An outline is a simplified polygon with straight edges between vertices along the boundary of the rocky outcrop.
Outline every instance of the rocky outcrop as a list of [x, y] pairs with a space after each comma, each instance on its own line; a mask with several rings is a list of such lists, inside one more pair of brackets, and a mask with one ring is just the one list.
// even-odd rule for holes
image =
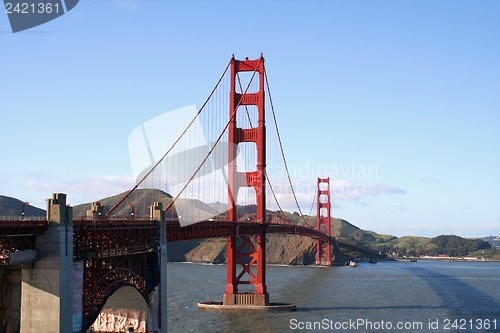
[[[274, 235], [267, 235], [266, 244], [266, 262], [270, 264], [303, 265], [310, 265], [315, 263], [316, 257], [316, 241], [308, 237], [281, 235], [276, 234]], [[210, 263], [218, 264], [227, 262], [227, 239], [207, 239], [184, 255], [186, 261]], [[334, 255], [335, 263], [343, 264], [347, 259], [339, 250], [335, 248], [332, 243], [332, 252]]]
[[196, 262], [215, 263], [213, 264], [224, 263], [227, 261], [227, 239], [208, 239], [201, 242], [200, 245], [185, 254], [186, 261]]

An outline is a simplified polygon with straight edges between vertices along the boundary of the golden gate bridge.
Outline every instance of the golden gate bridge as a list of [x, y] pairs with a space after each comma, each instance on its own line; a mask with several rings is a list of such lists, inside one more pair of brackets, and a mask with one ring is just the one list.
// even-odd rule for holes
[[[207, 238], [227, 238], [227, 280], [222, 302], [204, 303], [211, 305], [220, 303], [220, 307], [272, 307], [266, 283], [266, 235], [275, 233], [310, 237], [317, 240], [316, 265], [332, 265], [331, 248], [335, 244], [330, 227], [330, 183], [328, 178], [318, 180], [309, 215], [302, 214], [287, 165], [279, 131], [264, 63], [263, 55], [255, 60], [236, 60], [233, 56], [206, 101], [162, 156], [145, 169], [137, 179], [137, 183], [108, 210], [98, 202], [93, 203], [86, 216], [72, 216], [72, 209], [66, 205], [66, 194], [56, 194], [48, 201], [47, 220], [31, 221], [26, 218], [22, 221], [12, 219], [0, 221], [0, 265], [32, 262], [31, 271], [43, 264], [45, 258], [59, 257], [59, 307], [56, 312], [59, 317], [59, 328], [72, 326], [85, 331], [92, 325], [108, 298], [118, 289], [126, 285], [135, 287], [150, 306], [153, 293], [161, 300], [156, 305], [160, 310], [166, 299], [166, 243]], [[80, 263], [82, 284], [64, 292], [62, 282], [75, 263]], [[295, 203], [301, 217], [301, 223], [295, 223], [286, 217], [281, 200]], [[70, 296], [81, 302], [81, 306], [69, 316], [62, 313], [70, 311], [61, 305]], [[166, 308], [159, 315], [157, 326], [161, 331], [166, 331]], [[36, 327], [37, 316], [25, 317], [20, 327]], [[41, 289], [39, 280], [27, 278], [22, 282], [36, 290]], [[280, 174], [275, 174], [269, 163], [283, 166]], [[47, 250], [43, 248], [47, 242], [58, 244], [59, 248]], [[21, 304], [21, 311], [33, 311], [31, 304]], [[316, 204], [315, 226], [310, 214]], [[266, 121], [273, 123], [271, 132], [266, 131]], [[275, 207], [277, 212], [274, 216], [265, 207]], [[164, 127], [166, 132], [178, 125], [174, 123]], [[251, 286], [251, 292], [241, 292], [243, 286]], [[80, 290], [81, 295], [75, 295], [75, 290]], [[50, 232], [55, 225], [57, 231]]]

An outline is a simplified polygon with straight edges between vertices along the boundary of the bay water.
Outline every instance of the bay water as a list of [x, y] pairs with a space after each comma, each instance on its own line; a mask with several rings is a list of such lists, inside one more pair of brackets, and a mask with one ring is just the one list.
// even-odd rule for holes
[[390, 332], [500, 332], [500, 262], [463, 262], [419, 261], [415, 262], [380, 262], [376, 264], [360, 264], [354, 267], [267, 266], [267, 284], [271, 302], [294, 303], [298, 309], [294, 312], [268, 311], [219, 311], [198, 309], [197, 303], [201, 301], [222, 301], [227, 275], [226, 266], [188, 263], [168, 263], [168, 332]]

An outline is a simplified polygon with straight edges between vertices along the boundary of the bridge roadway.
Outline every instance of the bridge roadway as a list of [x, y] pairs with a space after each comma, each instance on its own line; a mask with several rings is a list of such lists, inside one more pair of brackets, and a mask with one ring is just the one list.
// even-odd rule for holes
[[[46, 219], [40, 219], [39, 218], [32, 220], [24, 220], [18, 219], [0, 220], [0, 266], [5, 265], [14, 265], [23, 263], [27, 260], [29, 261], [34, 260], [34, 253], [36, 236], [44, 233], [48, 227], [48, 223]], [[15, 257], [15, 258], [10, 255], [14, 252], [18, 252]]]
[[[156, 239], [158, 235], [158, 225], [152, 220], [103, 219], [95, 221], [82, 219], [73, 219], [74, 237], [74, 258], [84, 258], [92, 252], [92, 256], [104, 257], [156, 251]], [[246, 222], [221, 220], [203, 221], [184, 226], [180, 226], [179, 222], [175, 220], [167, 220], [167, 241], [172, 242], [199, 239], [252, 235], [259, 233], [262, 228], [266, 228], [266, 233], [275, 234], [286, 234], [311, 237], [323, 241], [329, 240], [327, 235], [315, 229], [298, 225], [271, 223]], [[20, 251], [34, 248], [33, 238], [47, 230], [48, 224], [47, 220], [29, 221], [0, 221], [0, 236], [1, 242], [0, 265], [8, 264], [7, 260], [10, 252]]]
[[0, 237], [13, 237], [23, 235], [32, 235], [41, 233], [47, 230], [48, 222], [44, 217], [43, 219], [30, 220], [16, 220], [12, 219], [6, 220], [0, 220]]
[[[72, 262], [76, 264], [84, 262], [81, 288], [82, 292], [81, 317], [77, 322], [81, 323], [83, 329], [88, 329], [97, 317], [108, 297], [121, 286], [132, 285], [139, 291], [148, 304], [152, 289], [160, 283], [161, 276], [152, 273], [161, 273], [161, 267], [153, 268], [150, 264], [158, 261], [158, 255], [161, 251], [161, 224], [158, 220], [92, 219], [72, 218], [72, 251], [68, 251], [69, 256], [65, 259], [62, 252], [58, 258], [56, 253], [51, 255], [52, 260], [68, 260], [67, 267], [59, 273], [63, 276], [74, 274]], [[0, 221], [0, 266], [24, 264], [42, 260], [47, 256], [47, 244], [56, 243], [59, 238], [70, 230], [64, 224], [39, 220], [32, 221], [26, 220], [18, 220]], [[277, 223], [260, 223], [253, 221], [238, 222], [223, 220], [204, 221], [184, 226], [173, 220], [166, 220], [166, 242], [174, 242], [198, 239], [237, 236], [249, 236], [258, 234], [264, 229], [269, 234], [285, 234], [310, 237], [320, 240], [329, 240], [328, 236], [318, 230], [303, 226]], [[73, 288], [66, 291], [60, 300], [72, 299]], [[27, 281], [31, 289], [41, 289], [32, 281]], [[40, 246], [44, 254], [38, 259], [36, 252]], [[39, 305], [29, 303], [26, 308], [30, 311]], [[65, 248], [55, 244], [56, 252]], [[43, 279], [50, 278], [59, 281], [51, 275]], [[71, 245], [71, 234], [67, 234]], [[33, 270], [37, 270], [36, 266], [29, 266]], [[34, 276], [41, 273], [33, 272]], [[61, 288], [66, 285], [61, 282]]]
[[[157, 222], [149, 220], [116, 220], [118, 219], [92, 221], [92, 220], [75, 219], [73, 224], [74, 234], [74, 259], [84, 258], [89, 256], [96, 257], [108, 257], [138, 253], [151, 252], [156, 250], [158, 232], [159, 228]], [[318, 230], [303, 226], [286, 224], [231, 221], [224, 220], [202, 221], [185, 226], [181, 226], [177, 220], [167, 220], [167, 242], [174, 242], [199, 239], [255, 235], [265, 228], [267, 233], [305, 236], [324, 241], [328, 240], [328, 236]]]
[[204, 221], [181, 227], [177, 221], [167, 221], [167, 238], [168, 242], [172, 242], [195, 239], [227, 237], [232, 236], [245, 236], [258, 234], [265, 227], [266, 233], [289, 234], [293, 235], [306, 236], [321, 240], [328, 240], [329, 236], [315, 229], [298, 225], [271, 223], [245, 222], [237, 221], [213, 220], [215, 221]]

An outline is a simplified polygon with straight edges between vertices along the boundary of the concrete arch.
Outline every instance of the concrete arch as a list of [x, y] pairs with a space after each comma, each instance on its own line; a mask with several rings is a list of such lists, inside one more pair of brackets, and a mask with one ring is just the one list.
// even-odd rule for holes
[[109, 271], [100, 278], [94, 285], [90, 293], [83, 302], [84, 305], [83, 326], [84, 331], [88, 329], [96, 319], [98, 316], [109, 297], [115, 293], [119, 289], [124, 286], [132, 286], [139, 292], [149, 306], [150, 304], [149, 294], [146, 288], [146, 283], [144, 279], [133, 271], [126, 268], [116, 268]]
[[124, 332], [130, 327], [134, 328], [134, 332], [143, 332], [154, 327], [154, 320], [151, 316], [156, 312], [150, 313], [150, 307], [136, 288], [129, 285], [127, 286], [122, 286], [111, 295], [105, 303], [91, 327], [96, 332], [102, 331], [105, 332], [117, 331]]

